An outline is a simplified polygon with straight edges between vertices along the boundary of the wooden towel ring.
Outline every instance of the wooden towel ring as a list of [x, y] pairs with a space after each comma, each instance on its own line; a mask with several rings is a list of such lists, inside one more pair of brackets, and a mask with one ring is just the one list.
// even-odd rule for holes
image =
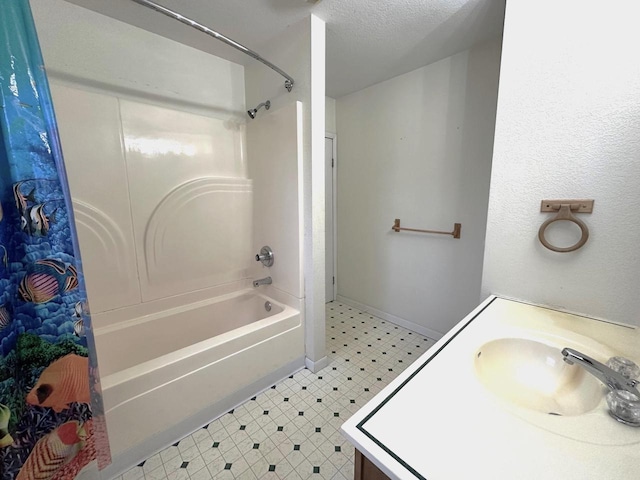
[[[538, 233], [538, 237], [541, 243], [548, 249], [557, 252], [563, 253], [575, 251], [583, 246], [587, 241], [589, 237], [589, 230], [585, 223], [574, 216], [571, 212], [572, 208], [572, 204], [561, 204], [558, 213], [555, 217], [549, 219], [541, 225]], [[570, 221], [578, 225], [581, 230], [582, 235], [579, 241], [573, 245], [568, 247], [558, 247], [550, 244], [545, 237], [545, 231], [547, 227], [553, 223], [562, 220]], [[576, 205], [575, 210], [579, 207]]]

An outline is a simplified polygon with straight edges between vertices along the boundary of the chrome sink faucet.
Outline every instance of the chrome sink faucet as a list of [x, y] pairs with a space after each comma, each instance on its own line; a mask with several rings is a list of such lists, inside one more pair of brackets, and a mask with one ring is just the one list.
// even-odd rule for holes
[[590, 357], [580, 352], [570, 348], [565, 348], [562, 350], [563, 360], [570, 365], [576, 364], [581, 366], [588, 372], [597, 378], [608, 387], [612, 390], [624, 390], [640, 398], [640, 393], [636, 388], [639, 382], [633, 379], [629, 379], [605, 365]]
[[254, 281], [253, 284], [254, 287], [257, 287], [261, 285], [267, 285], [272, 284], [272, 278], [270, 276], [260, 279]]

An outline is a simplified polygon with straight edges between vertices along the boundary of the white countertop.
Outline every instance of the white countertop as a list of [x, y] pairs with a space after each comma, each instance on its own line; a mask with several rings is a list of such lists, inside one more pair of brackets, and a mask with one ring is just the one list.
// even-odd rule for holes
[[490, 393], [479, 381], [474, 370], [474, 357], [479, 348], [490, 340], [501, 338], [538, 338], [578, 349], [602, 362], [615, 355], [621, 355], [640, 363], [640, 330], [495, 297], [490, 297], [446, 335], [346, 422], [342, 427], [343, 434], [365, 455], [392, 479], [412, 480], [479, 479], [503, 479], [624, 480], [640, 478], [640, 429], [620, 424], [610, 417], [604, 399], [592, 411], [576, 416], [554, 416], [517, 406]]

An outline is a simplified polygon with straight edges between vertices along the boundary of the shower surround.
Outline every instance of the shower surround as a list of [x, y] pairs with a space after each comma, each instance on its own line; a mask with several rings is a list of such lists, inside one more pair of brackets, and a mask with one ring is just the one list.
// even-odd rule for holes
[[[104, 369], [102, 381], [114, 464], [105, 473], [115, 475], [304, 365], [303, 297], [301, 268], [302, 208], [300, 189], [302, 149], [302, 106], [297, 101], [263, 112], [253, 121], [246, 114], [243, 67], [59, 0], [32, 0], [34, 12], [49, 76], [67, 167], [97, 341], [97, 354]], [[265, 243], [274, 248], [276, 264], [268, 270], [252, 258]], [[251, 279], [271, 275], [274, 284], [253, 289]], [[264, 312], [264, 302], [271, 302], [272, 312]]]

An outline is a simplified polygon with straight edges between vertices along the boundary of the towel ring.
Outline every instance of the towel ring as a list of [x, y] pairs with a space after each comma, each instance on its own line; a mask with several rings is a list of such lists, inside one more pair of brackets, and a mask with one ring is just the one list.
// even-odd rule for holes
[[[547, 220], [541, 225], [538, 233], [538, 237], [541, 243], [548, 249], [557, 252], [565, 253], [574, 251], [582, 247], [587, 241], [589, 237], [589, 230], [585, 223], [574, 216], [571, 212], [572, 205], [568, 204], [561, 204], [558, 214], [554, 217]], [[579, 241], [573, 245], [568, 247], [558, 247], [550, 244], [545, 237], [545, 231], [547, 227], [553, 223], [562, 220], [566, 220], [575, 223], [581, 229], [582, 235]]]

